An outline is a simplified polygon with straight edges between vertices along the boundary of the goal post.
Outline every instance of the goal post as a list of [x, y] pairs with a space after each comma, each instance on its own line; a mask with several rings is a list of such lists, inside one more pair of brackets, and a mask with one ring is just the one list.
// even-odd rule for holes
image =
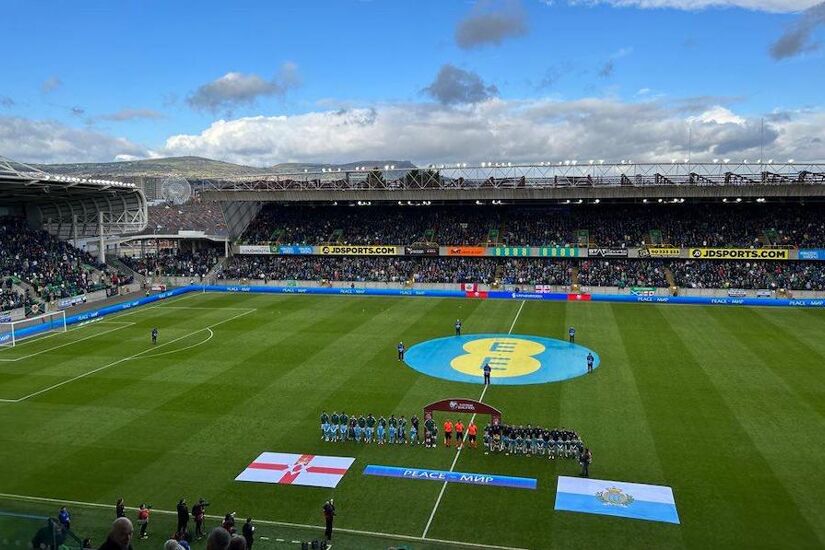
[[65, 310], [56, 311], [22, 319], [16, 321], [0, 322], [0, 346], [14, 347], [21, 339], [53, 332], [64, 332], [67, 330]]

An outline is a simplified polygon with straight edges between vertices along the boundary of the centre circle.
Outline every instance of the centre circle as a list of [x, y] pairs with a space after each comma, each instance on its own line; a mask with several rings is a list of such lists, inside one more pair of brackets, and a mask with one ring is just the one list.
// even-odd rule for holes
[[454, 381], [483, 384], [483, 368], [486, 363], [491, 367], [491, 384], [512, 385], [537, 384], [561, 381], [587, 374], [588, 355], [592, 355], [593, 369], [599, 367], [600, 359], [597, 353], [583, 346], [562, 340], [531, 335], [501, 334], [467, 334], [459, 336], [450, 336], [417, 343], [408, 349], [404, 358], [407, 365], [417, 371], [430, 376]]

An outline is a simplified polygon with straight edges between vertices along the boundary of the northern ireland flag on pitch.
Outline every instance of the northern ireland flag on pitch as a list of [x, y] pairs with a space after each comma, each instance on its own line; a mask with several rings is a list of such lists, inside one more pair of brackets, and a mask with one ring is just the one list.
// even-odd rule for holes
[[666, 486], [648, 485], [642, 484], [560, 476], [558, 482], [555, 509], [623, 517], [680, 524], [672, 489]]
[[347, 457], [336, 457], [299, 454], [264, 452], [243, 471], [236, 477], [236, 481], [244, 481], [279, 484], [289, 484], [335, 488], [340, 480], [347, 471], [355, 459]]

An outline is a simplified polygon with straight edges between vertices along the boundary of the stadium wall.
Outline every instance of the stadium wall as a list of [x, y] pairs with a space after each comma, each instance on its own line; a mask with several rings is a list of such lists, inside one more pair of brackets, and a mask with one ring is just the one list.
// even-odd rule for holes
[[[342, 295], [398, 297], [422, 297], [551, 301], [641, 303], [707, 305], [820, 308], [825, 307], [825, 299], [804, 298], [800, 299], [733, 297], [673, 296], [647, 296], [558, 292], [546, 293], [503, 291], [477, 291], [414, 289], [299, 287], [233, 285], [191, 285], [133, 300], [66, 317], [66, 324], [70, 325], [93, 321], [96, 319], [192, 292], [216, 292], [256, 294], [305, 295]], [[36, 335], [49, 329], [46, 325], [26, 327], [15, 334], [17, 339]], [[7, 342], [11, 337], [11, 333], [1, 333], [0, 344]]]

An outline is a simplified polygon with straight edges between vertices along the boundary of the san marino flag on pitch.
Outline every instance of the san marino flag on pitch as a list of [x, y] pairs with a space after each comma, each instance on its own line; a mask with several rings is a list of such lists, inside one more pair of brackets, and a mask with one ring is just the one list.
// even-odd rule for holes
[[671, 487], [561, 476], [558, 481], [555, 509], [569, 511], [626, 517], [630, 518], [679, 524], [679, 519]]

